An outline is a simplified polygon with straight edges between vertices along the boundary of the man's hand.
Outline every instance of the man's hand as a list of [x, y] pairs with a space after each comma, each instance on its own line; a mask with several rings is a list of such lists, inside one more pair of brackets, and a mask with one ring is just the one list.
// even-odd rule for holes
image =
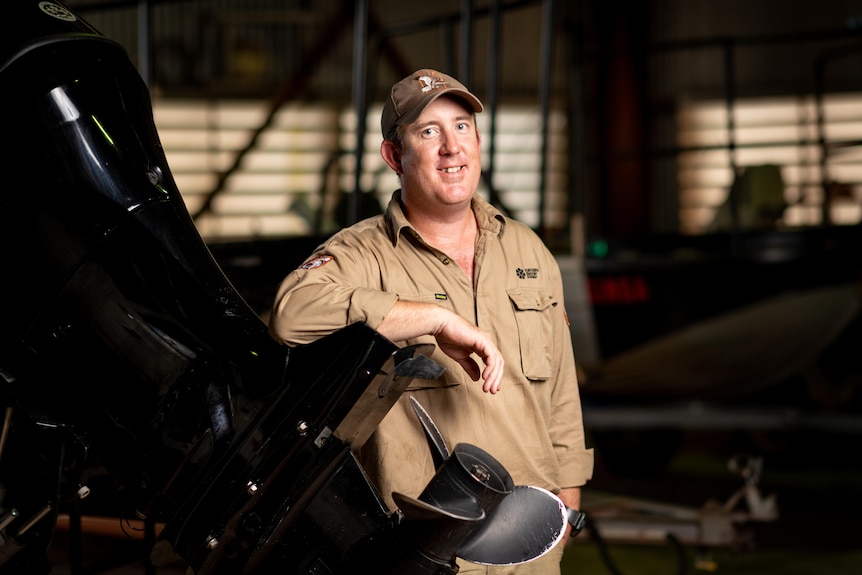
[[[377, 329], [379, 333], [392, 341], [402, 341], [423, 335], [434, 335], [441, 351], [459, 363], [474, 382], [483, 379], [483, 391], [495, 394], [500, 388], [502, 380], [504, 362], [501, 353], [488, 334], [456, 314], [442, 307], [432, 304], [398, 301]], [[485, 364], [485, 368], [480, 375], [478, 363], [471, 357], [473, 353], [477, 354]]]
[[[581, 489], [578, 487], [571, 487], [569, 488], [563, 488], [558, 495], [560, 499], [568, 508], [580, 510], [581, 500]], [[571, 534], [571, 526], [567, 521], [565, 528], [565, 534], [563, 540], [563, 545], [567, 542]]]
[[483, 391], [495, 394], [499, 391], [502, 382], [503, 368], [504, 362], [500, 351], [491, 340], [490, 336], [456, 314], [452, 313], [443, 324], [438, 332], [434, 333], [441, 350], [459, 363], [474, 381], [478, 381], [480, 375], [478, 365], [471, 356], [472, 352], [480, 356], [485, 364], [485, 368], [481, 375], [483, 382]]

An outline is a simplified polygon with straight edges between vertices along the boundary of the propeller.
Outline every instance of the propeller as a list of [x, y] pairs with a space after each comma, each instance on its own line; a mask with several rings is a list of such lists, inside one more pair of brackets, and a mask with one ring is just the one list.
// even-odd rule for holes
[[560, 499], [545, 489], [529, 486], [516, 486], [508, 472], [496, 459], [482, 449], [467, 443], [458, 444], [450, 454], [442, 435], [427, 412], [414, 397], [410, 397], [411, 404], [424, 429], [436, 468], [435, 475], [417, 499], [397, 492], [392, 495], [403, 516], [402, 526], [420, 554], [435, 564], [450, 565], [457, 556], [474, 563], [490, 565], [509, 565], [527, 562], [542, 556], [557, 544], [564, 535], [566, 523], [566, 508]]

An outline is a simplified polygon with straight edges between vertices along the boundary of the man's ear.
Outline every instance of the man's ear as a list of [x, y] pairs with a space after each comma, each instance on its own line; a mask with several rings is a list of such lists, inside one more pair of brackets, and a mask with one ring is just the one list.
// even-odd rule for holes
[[401, 164], [401, 155], [396, 145], [391, 140], [384, 140], [381, 145], [380, 152], [382, 157], [388, 166], [399, 175], [402, 175]]

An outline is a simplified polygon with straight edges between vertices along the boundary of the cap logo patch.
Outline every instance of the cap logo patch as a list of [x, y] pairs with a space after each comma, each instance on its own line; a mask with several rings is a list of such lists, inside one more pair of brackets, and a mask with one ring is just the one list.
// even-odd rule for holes
[[300, 269], [306, 270], [318, 268], [334, 260], [334, 256], [323, 254], [315, 257], [307, 261], [300, 266]]
[[421, 85], [421, 93], [427, 93], [431, 91], [439, 89], [443, 89], [447, 87], [447, 85], [445, 81], [439, 78], [435, 78], [427, 75], [422, 75], [417, 78]]

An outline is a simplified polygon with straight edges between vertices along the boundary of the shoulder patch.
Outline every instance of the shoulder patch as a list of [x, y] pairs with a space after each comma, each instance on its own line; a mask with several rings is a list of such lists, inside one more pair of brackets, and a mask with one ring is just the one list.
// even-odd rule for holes
[[318, 268], [334, 260], [333, 256], [326, 254], [319, 254], [308, 260], [300, 266], [299, 270], [300, 269], [306, 270]]

